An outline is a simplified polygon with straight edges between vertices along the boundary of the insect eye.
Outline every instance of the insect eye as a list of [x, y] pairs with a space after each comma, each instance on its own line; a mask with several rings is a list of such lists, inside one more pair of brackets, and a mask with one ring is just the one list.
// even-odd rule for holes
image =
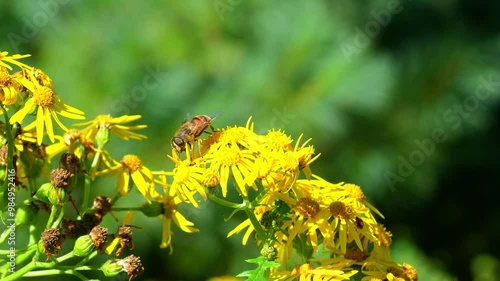
[[179, 146], [182, 146], [184, 144], [184, 140], [183, 139], [178, 137], [174, 137], [172, 141], [175, 144]]

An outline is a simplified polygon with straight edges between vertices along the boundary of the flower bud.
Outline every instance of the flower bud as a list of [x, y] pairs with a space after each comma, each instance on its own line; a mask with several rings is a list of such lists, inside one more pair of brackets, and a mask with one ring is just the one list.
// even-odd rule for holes
[[52, 256], [57, 256], [59, 251], [62, 249], [61, 246], [64, 241], [64, 237], [60, 230], [57, 228], [48, 228], [43, 231], [41, 235], [42, 247], [44, 253], [47, 257]]
[[33, 202], [29, 202], [21, 205], [16, 211], [16, 226], [22, 225], [35, 224], [37, 217], [39, 209]]
[[50, 190], [49, 191], [48, 198], [49, 202], [53, 205], [64, 205], [64, 204], [67, 200], [69, 195], [65, 188], [54, 188]]
[[37, 190], [37, 191], [34, 197], [34, 198], [46, 203], [49, 203], [48, 197], [49, 191], [50, 189], [54, 189], [54, 186], [49, 182], [44, 184]]
[[97, 225], [91, 230], [89, 235], [95, 246], [99, 252], [101, 252], [107, 242], [108, 233], [108, 229], [100, 226], [101, 225]]
[[129, 280], [134, 277], [136, 277], [144, 272], [144, 267], [143, 267], [139, 257], [132, 255], [129, 256], [121, 260], [118, 260], [116, 263], [122, 266], [122, 271], [126, 272], [129, 277], [130, 277]]
[[83, 257], [90, 255], [95, 249], [96, 248], [90, 236], [88, 235], [82, 235], [84, 236], [80, 236], [75, 242], [74, 246], [73, 251], [76, 256]]
[[149, 203], [151, 204], [147, 203], [143, 204], [140, 209], [141, 212], [148, 217], [156, 217], [162, 214], [163, 214], [164, 210], [163, 204], [159, 202], [153, 201], [155, 202]]
[[110, 129], [105, 127], [100, 127], [97, 131], [95, 138], [95, 143], [97, 146], [97, 148], [103, 148], [110, 140]]
[[54, 187], [52, 183], [48, 182], [48, 183], [43, 184], [38, 190], [35, 195], [34, 198], [53, 205], [63, 205], [67, 200], [69, 195], [68, 195], [67, 191], [63, 188], [58, 188]]
[[118, 275], [121, 271], [122, 273], [122, 266], [118, 264], [114, 261], [110, 260], [108, 260], [100, 268], [103, 273], [106, 277], [112, 277]]
[[268, 260], [270, 261], [274, 261], [277, 257], [278, 255], [278, 251], [275, 247], [271, 246], [266, 243], [262, 248], [260, 254]]

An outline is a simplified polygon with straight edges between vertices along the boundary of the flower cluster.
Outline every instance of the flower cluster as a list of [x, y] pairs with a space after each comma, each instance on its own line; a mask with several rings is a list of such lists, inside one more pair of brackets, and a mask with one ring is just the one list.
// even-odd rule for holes
[[[312, 173], [310, 165], [319, 157], [309, 139], [302, 143], [302, 135], [295, 141], [281, 130], [272, 130], [264, 135], [256, 134], [250, 118], [245, 127], [229, 127], [215, 131], [207, 138], [199, 141], [199, 146], [187, 151], [185, 160], [173, 151], [170, 157], [177, 167], [171, 172], [165, 174], [173, 178], [171, 185], [178, 197], [197, 206], [197, 198], [209, 199], [228, 207], [247, 212], [248, 218], [228, 233], [228, 237], [245, 231], [242, 242], [245, 246], [251, 237], [255, 237], [256, 242], [263, 247], [263, 256], [278, 261], [279, 267], [271, 269], [270, 278], [276, 280], [346, 280], [357, 274], [368, 280], [417, 280], [416, 272], [411, 266], [394, 262], [390, 257], [391, 233], [376, 221], [374, 214], [383, 218], [382, 214], [367, 201], [360, 186], [349, 183], [332, 183]], [[300, 250], [304, 263], [290, 268], [289, 259]], [[226, 200], [231, 192], [237, 193], [243, 202], [235, 203]]]
[[[172, 154], [167, 156], [174, 164], [173, 170], [151, 169], [134, 153], [115, 158], [107, 149], [111, 140], [141, 140], [147, 137], [134, 131], [146, 128], [146, 125], [128, 125], [140, 119], [139, 115], [113, 117], [101, 114], [92, 120], [66, 127], [59, 118], [84, 119], [84, 112], [63, 103], [54, 89], [51, 78], [42, 71], [20, 62], [27, 55], [11, 55], [0, 52], [0, 97], [5, 122], [0, 125], [0, 196], [2, 213], [7, 212], [7, 187], [11, 181], [16, 191], [25, 188], [29, 195], [16, 214], [16, 223], [30, 225], [30, 239], [25, 248], [19, 247], [18, 263], [25, 266], [14, 272], [0, 267], [1, 280], [13, 280], [25, 276], [39, 276], [57, 274], [72, 274], [86, 281], [80, 270], [98, 269], [108, 278], [124, 272], [132, 278], [145, 271], [139, 257], [132, 255], [120, 260], [120, 255], [135, 248], [132, 228], [141, 228], [132, 224], [134, 212], [141, 212], [148, 217], [160, 219], [163, 223], [160, 247], [172, 249], [172, 229], [173, 225], [190, 234], [200, 231], [179, 211], [179, 204], [188, 204], [197, 209], [202, 201], [209, 200], [245, 214], [246, 218], [228, 233], [228, 237], [244, 232], [242, 242], [245, 246], [252, 239], [261, 249], [261, 256], [253, 261], [259, 268], [240, 274], [254, 280], [344, 280], [418, 280], [416, 271], [411, 265], [394, 262], [390, 257], [391, 233], [375, 219], [383, 215], [367, 201], [360, 186], [350, 183], [332, 183], [311, 172], [311, 164], [319, 157], [309, 139], [304, 142], [302, 135], [295, 141], [282, 130], [270, 130], [266, 135], [256, 134], [250, 117], [246, 125], [214, 129], [210, 123], [218, 114], [212, 117], [201, 115], [185, 121], [172, 140]], [[114, 177], [116, 195], [112, 198], [98, 194], [91, 188], [97, 177]], [[126, 211], [127, 215], [114, 234], [101, 224], [105, 216], [110, 215], [118, 222], [115, 212]], [[116, 205], [120, 198], [129, 195], [134, 188], [145, 201], [138, 206], [124, 207]], [[38, 230], [33, 222], [40, 210], [50, 213], [44, 230]], [[97, 255], [109, 255], [109, 260], [99, 266], [86, 265]], [[74, 188], [83, 188], [83, 198], [72, 198]], [[4, 244], [10, 232], [9, 228], [0, 235], [0, 245]], [[72, 267], [61, 263], [75, 257], [81, 258]], [[73, 250], [59, 257], [69, 243], [73, 244]], [[209, 127], [213, 130], [206, 138], [200, 137]], [[290, 257], [300, 255], [302, 262], [298, 264]], [[54, 159], [58, 159], [58, 166], [50, 171]], [[36, 261], [41, 254], [46, 256], [45, 262]], [[53, 120], [62, 132], [53, 129]], [[239, 198], [242, 202], [232, 202], [230, 198]], [[65, 211], [69, 204], [75, 212]]]

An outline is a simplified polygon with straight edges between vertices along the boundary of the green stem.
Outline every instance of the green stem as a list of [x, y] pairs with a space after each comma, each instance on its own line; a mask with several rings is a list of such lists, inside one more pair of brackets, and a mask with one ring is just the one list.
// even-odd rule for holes
[[[29, 249], [29, 250], [22, 253], [16, 253], [16, 262], [15, 260], [16, 265], [19, 264], [21, 264], [26, 260], [32, 256], [33, 256], [33, 253], [36, 252], [36, 248], [34, 249]], [[1, 272], [5, 272], [3, 273], [6, 274], [11, 266], [10, 264], [6, 262], [0, 269]]]
[[[72, 252], [70, 252], [62, 256], [51, 262], [37, 262], [34, 260], [30, 263], [18, 270], [14, 272], [14, 273], [3, 278], [2, 281], [7, 281], [16, 280], [21, 277], [26, 276], [43, 276], [41, 275], [35, 275], [39, 272], [46, 272], [42, 275], [68, 274], [74, 274], [72, 273], [66, 273], [70, 270], [66, 270], [52, 269], [59, 264], [71, 258], [75, 257], [75, 254]], [[34, 248], [29, 252], [30, 256], [38, 249]], [[34, 270], [39, 268], [43, 269], [47, 269], [49, 270], [35, 271]], [[15, 263], [21, 263], [17, 258]], [[50, 269], [52, 273], [48, 274]]]
[[28, 245], [36, 245], [38, 237], [37, 236], [37, 230], [35, 225], [30, 225], [29, 230], [29, 241]]
[[120, 193], [117, 193], [113, 199], [112, 200], [112, 206], [114, 206], [118, 200], [119, 199], [122, 197]]
[[110, 210], [114, 211], [118, 211], [116, 212], [123, 211], [139, 211], [143, 208], [139, 207], [114, 207]]
[[96, 251], [93, 252], [78, 263], [74, 266], [77, 267], [82, 266], [92, 259], [97, 256], [98, 252]]
[[0, 245], [2, 245], [9, 236], [11, 231], [11, 229], [10, 228], [6, 228], [2, 233], [0, 236]]
[[52, 207], [51, 205], [51, 212], [48, 220], [46, 225], [46, 229], [50, 228], [54, 220], [55, 216], [57, 212], [57, 208], [54, 204]]
[[33, 270], [37, 267], [35, 262], [32, 262], [30, 263], [19, 270], [15, 271], [14, 273], [3, 278], [2, 277], [2, 281], [7, 281], [16, 280], [21, 277], [25, 275], [27, 273]]
[[[3, 105], [0, 105], [1, 108], [5, 119], [5, 132], [7, 140], [8, 146], [8, 150], [7, 155], [8, 157], [6, 170], [7, 172], [13, 168], [13, 163], [14, 145], [14, 141], [10, 127], [9, 117], [6, 110]], [[7, 190], [7, 186], [10, 181], [6, 180], [3, 184], [1, 190]]]
[[95, 154], [94, 158], [91, 165], [90, 170], [85, 176], [85, 180], [84, 191], [83, 201], [81, 209], [82, 211], [82, 215], [86, 213], [87, 209], [90, 199], [90, 191], [92, 179], [92, 176], [97, 168], [101, 156], [101, 152], [97, 151]]
[[29, 272], [24, 275], [24, 277], [34, 277], [47, 276], [54, 275], [67, 274], [74, 275], [81, 279], [82, 280], [88, 280], [88, 278], [87, 278], [80, 273], [78, 272], [74, 269], [49, 269], [45, 270], [42, 270]]
[[267, 240], [267, 235], [265, 231], [262, 227], [259, 221], [255, 215], [253, 207], [245, 207], [244, 210], [249, 219], [258, 235], [258, 239], [264, 242]]
[[[24, 253], [34, 246], [35, 245], [32, 245], [30, 246], [18, 249], [14, 249], [16, 250], [13, 252], [17, 253], [15, 254], [18, 255], [22, 253]], [[0, 256], [2, 256], [10, 254], [12, 252], [9, 250], [0, 250]]]
[[57, 228], [62, 220], [64, 216], [65, 212], [65, 205], [66, 207], [65, 203], [61, 208], [58, 218], [56, 220], [52, 225], [53, 228]]
[[72, 251], [68, 253], [63, 256], [62, 256], [58, 258], [57, 259], [57, 263], [62, 263], [62, 262], [72, 258], [76, 256], [75, 255], [73, 251]]
[[224, 199], [218, 197], [209, 193], [208, 194], [209, 199], [223, 206], [234, 209], [241, 209], [245, 207], [246, 205], [244, 204], [236, 203], [228, 201]]
[[69, 265], [65, 266], [60, 266], [56, 268], [60, 269], [64, 269], [65, 270], [70, 269], [79, 271], [88, 270], [100, 270], [101, 265], [97, 265], [89, 266], [88, 265], [76, 267], [73, 265]]
[[[2, 281], [7, 281], [16, 280], [21, 277], [25, 275], [27, 273], [35, 269], [35, 268], [44, 267], [46, 268], [53, 264], [55, 265], [55, 262], [49, 263], [41, 263], [35, 262], [33, 259], [33, 261], [20, 269], [16, 271], [12, 274], [2, 278]], [[26, 254], [36, 252], [36, 248], [31, 251], [24, 254]], [[17, 256], [16, 261], [16, 263], [22, 263], [17, 258], [21, 258]]]

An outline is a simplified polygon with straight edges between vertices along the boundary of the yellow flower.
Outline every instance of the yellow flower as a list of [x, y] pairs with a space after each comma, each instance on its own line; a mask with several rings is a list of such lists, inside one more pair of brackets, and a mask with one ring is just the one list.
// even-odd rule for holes
[[199, 183], [204, 181], [208, 171], [204, 168], [204, 164], [196, 160], [192, 160], [188, 150], [187, 153], [187, 159], [181, 160], [173, 148], [172, 153], [173, 156], [168, 156], [175, 164], [176, 166], [172, 172], [163, 173], [165, 175], [174, 177], [170, 188], [175, 191], [175, 193], [180, 199], [185, 200], [187, 199], [194, 207], [198, 208], [198, 204], [194, 196], [195, 192], [199, 193], [205, 201], [207, 198], [205, 188]]
[[256, 176], [252, 173], [253, 163], [255, 159], [254, 154], [250, 151], [246, 149], [240, 149], [236, 143], [232, 143], [220, 147], [216, 150], [210, 150], [212, 151], [204, 156], [204, 157], [212, 170], [219, 171], [220, 175], [220, 183], [223, 197], [226, 197], [228, 189], [228, 182], [231, 175], [234, 180], [236, 189], [241, 196], [246, 197], [248, 196], [248, 187], [251, 186]]
[[285, 224], [288, 229], [289, 236], [288, 243], [292, 243], [294, 238], [302, 233], [306, 233], [308, 241], [315, 251], [317, 250], [319, 244], [318, 237], [318, 230], [325, 240], [332, 240], [334, 234], [328, 222], [330, 216], [326, 203], [321, 200], [321, 198], [316, 198], [309, 196], [297, 198], [293, 205], [293, 211], [288, 218], [292, 219]]
[[367, 207], [378, 215], [382, 218], [384, 218], [384, 216], [373, 206], [367, 201], [363, 192], [360, 186], [354, 184], [346, 183], [343, 187], [346, 193], [346, 201], [351, 202], [355, 205], [359, 207]]
[[15, 137], [14, 143], [18, 151], [24, 151], [24, 148], [26, 145], [35, 144], [36, 142], [35, 132], [32, 130], [19, 130], [19, 132]]
[[363, 262], [358, 262], [354, 264], [361, 265], [361, 271], [365, 276], [360, 280], [367, 281], [374, 280], [370, 278], [378, 278], [381, 280], [400, 281], [398, 280], [407, 281], [418, 281], [418, 275], [416, 269], [412, 266], [408, 264], [401, 264], [390, 261], [378, 260], [370, 256]]
[[280, 157], [281, 153], [274, 151], [264, 151], [254, 160], [254, 166], [252, 170], [256, 179], [257, 179], [264, 188], [273, 191], [278, 191], [287, 192], [291, 186], [286, 186], [285, 182], [287, 182], [286, 176], [284, 174], [279, 164], [280, 162]]
[[[170, 254], [173, 250], [171, 245], [172, 237], [172, 221], [176, 225], [183, 231], [187, 233], [195, 233], [200, 231], [196, 228], [195, 228], [193, 223], [185, 218], [178, 210], [178, 205], [185, 201], [175, 194], [175, 189], [166, 187], [162, 195], [157, 193], [154, 197], [155, 200], [149, 204], [145, 204], [142, 209], [144, 214], [151, 217], [160, 216], [163, 221], [161, 248], [170, 248]], [[165, 173], [160, 173], [159, 178], [160, 176], [159, 183], [163, 186], [168, 186]]]
[[109, 168], [96, 173], [96, 176], [104, 174], [114, 175], [118, 175], [117, 190], [123, 196], [128, 195], [129, 190], [130, 177], [138, 190], [145, 198], [149, 202], [152, 197], [158, 196], [158, 194], [154, 187], [154, 181], [152, 172], [147, 167], [143, 165], [141, 159], [135, 155], [129, 154], [124, 156], [120, 162]]
[[0, 99], [4, 106], [10, 105], [15, 103], [20, 95], [20, 84], [14, 79], [10, 75], [5, 67], [0, 66]]
[[[35, 85], [47, 86], [52, 87], [52, 82], [50, 78], [40, 70], [29, 66], [17, 60], [31, 56], [29, 55], [17, 55], [8, 56], [8, 52], [0, 52], [0, 99], [4, 105], [8, 105], [15, 104], [20, 97], [22, 101], [21, 91], [22, 92], [29, 90], [34, 93]], [[9, 74], [7, 70], [13, 71], [13, 69], [9, 64], [19, 67], [21, 70], [11, 75]], [[4, 95], [1, 95], [2, 91]]]
[[[290, 281], [295, 280], [306, 281], [311, 280], [309, 281], [344, 280], [348, 280], [359, 271], [348, 268], [349, 264], [349, 261], [342, 259], [314, 259], [309, 262], [296, 267], [291, 271], [286, 271], [274, 272], [271, 276], [272, 280], [277, 280]], [[316, 266], [312, 264], [320, 264]]]
[[163, 211], [162, 215], [163, 223], [162, 234], [162, 238], [160, 248], [170, 247], [171, 253], [173, 249], [171, 245], [172, 232], [171, 229], [172, 221], [183, 231], [187, 233], [195, 233], [200, 231], [192, 226], [195, 224], [186, 219], [178, 210], [178, 205], [184, 201], [177, 196], [171, 195], [173, 196], [165, 196], [159, 200], [163, 203]]
[[363, 249], [363, 244], [362, 237], [373, 243], [379, 243], [375, 234], [377, 223], [367, 207], [361, 204], [354, 204], [353, 199], [349, 197], [343, 184], [332, 184], [314, 175], [312, 180], [298, 180], [291, 190], [295, 196], [292, 200], [284, 198], [280, 199], [286, 202], [295, 211], [290, 214], [291, 221], [286, 225], [289, 235], [289, 244], [297, 236], [302, 233], [306, 234], [309, 242], [314, 249], [317, 249], [319, 241], [318, 233], [323, 239], [323, 245], [333, 250], [340, 246], [341, 253], [345, 253], [347, 248], [347, 244], [351, 242], [355, 242], [359, 249]]
[[12, 70], [12, 68], [8, 63], [15, 65], [21, 68], [22, 69], [28, 69], [31, 67], [23, 63], [17, 61], [20, 59], [24, 58], [32, 56], [28, 54], [26, 55], [21, 55], [17, 54], [9, 56], [8, 57], [8, 52], [4, 51], [3, 51], [1, 52], [0, 53], [0, 67], [4, 67], [10, 70]]
[[112, 117], [108, 114], [109, 115], [99, 115], [93, 120], [83, 123], [75, 124], [75, 126], [88, 126], [81, 130], [83, 135], [84, 135], [89, 139], [94, 139], [98, 131], [102, 129], [110, 130], [111, 133], [119, 138], [126, 140], [132, 139], [136, 139], [138, 140], [148, 138], [144, 135], [138, 134], [131, 131], [134, 130], [143, 129], [147, 127], [147, 125], [143, 125], [127, 126], [121, 124], [123, 124], [135, 121], [141, 118], [141, 115], [125, 115], [118, 117]]
[[319, 158], [320, 154], [315, 155], [315, 151], [313, 146], [312, 145], [306, 146], [311, 140], [312, 139], [309, 139], [299, 146], [299, 144], [303, 136], [303, 134], [301, 134], [297, 140], [296, 144], [293, 151], [294, 151], [295, 156], [298, 160], [299, 164], [299, 168], [303, 170], [307, 178], [310, 179], [310, 178], [312, 174], [309, 165], [314, 161]]
[[263, 139], [264, 145], [265, 145], [267, 149], [274, 150], [291, 150], [292, 148], [291, 144], [293, 141], [291, 137], [287, 135], [282, 131], [280, 130], [277, 131], [273, 129], [268, 132], [268, 133]]
[[[107, 255], [111, 255], [111, 254], [114, 250], [118, 244], [120, 240], [120, 237], [116, 236], [108, 246], [105, 251]], [[133, 217], [134, 213], [130, 211], [125, 215], [125, 217], [122, 225], [130, 225], [130, 223]]]
[[92, 140], [88, 139], [83, 136], [79, 130], [75, 129], [70, 129], [61, 136], [55, 135], [56, 142], [46, 147], [45, 150], [48, 157], [49, 163], [54, 157], [63, 152], [66, 151], [70, 153], [74, 153], [79, 159], [83, 159], [88, 154], [97, 151]]
[[64, 131], [69, 130], [60, 122], [58, 115], [60, 115], [72, 119], [84, 119], [84, 113], [77, 109], [67, 105], [62, 102], [59, 97], [51, 87], [41, 86], [36, 83], [34, 89], [30, 89], [32, 97], [26, 101], [24, 107], [14, 114], [10, 119], [10, 123], [13, 124], [17, 122], [21, 124], [27, 115], [34, 110], [36, 111], [36, 120], [25, 127], [26, 131], [36, 127], [37, 137], [37, 143], [41, 145], [45, 128], [50, 140], [53, 142], [55, 141], [52, 120], [53, 117], [56, 122]]

